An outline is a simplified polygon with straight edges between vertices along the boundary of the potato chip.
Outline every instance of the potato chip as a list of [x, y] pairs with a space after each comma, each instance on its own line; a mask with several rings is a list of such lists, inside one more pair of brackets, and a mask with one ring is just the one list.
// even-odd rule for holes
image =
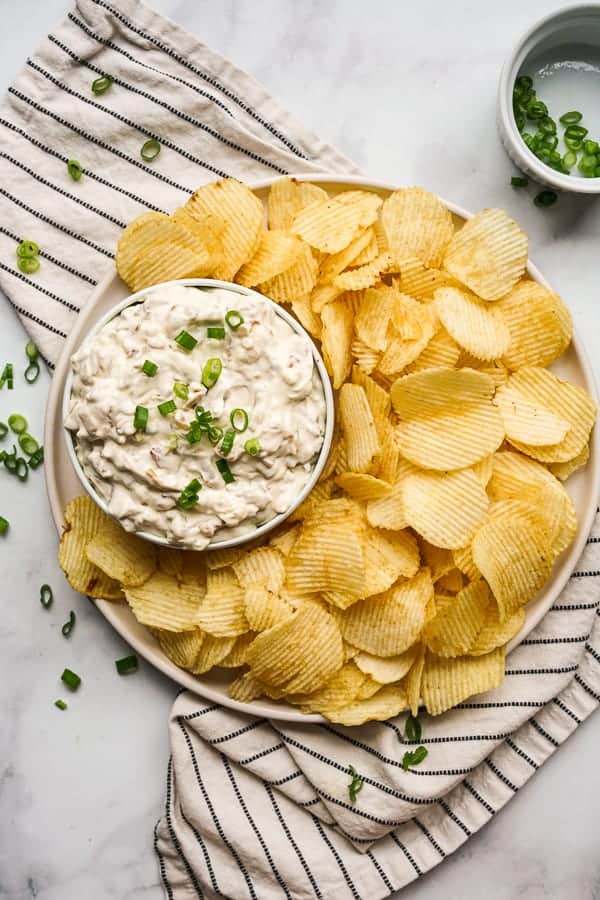
[[261, 240], [263, 219], [263, 207], [259, 199], [242, 183], [232, 178], [227, 178], [201, 186], [187, 201], [186, 208], [192, 216], [202, 221], [210, 214], [220, 217], [226, 223], [221, 236], [223, 251], [222, 261], [213, 272], [213, 278], [230, 281], [236, 273], [255, 253]]
[[361, 266], [370, 262], [383, 252], [387, 251], [387, 246], [380, 247], [376, 232], [375, 225], [366, 229], [364, 234], [368, 236], [369, 240], [365, 247], [355, 257], [352, 264], [356, 266]]
[[253, 287], [274, 278], [287, 270], [299, 260], [303, 250], [303, 244], [299, 239], [280, 230], [272, 230], [262, 232], [259, 246], [254, 254], [240, 269], [235, 277], [236, 282], [247, 287]]
[[[329, 284], [350, 265], [358, 265], [357, 259], [375, 238], [374, 233], [372, 228], [365, 228], [357, 233], [351, 242], [342, 250], [338, 253], [326, 256], [320, 265], [319, 274], [319, 281], [323, 284]], [[376, 251], [375, 256], [379, 255]], [[372, 260], [366, 260], [367, 263]]]
[[484, 488], [487, 487], [493, 472], [495, 454], [491, 454], [472, 466], [472, 470]]
[[309, 713], [327, 713], [340, 708], [357, 699], [360, 689], [368, 679], [366, 675], [352, 662], [348, 662], [332, 675], [320, 689], [309, 694], [302, 694], [294, 695], [291, 699], [293, 703], [299, 705], [302, 711]]
[[499, 388], [494, 399], [494, 404], [499, 408], [504, 425], [506, 436], [509, 441], [515, 441], [535, 446], [553, 445], [561, 442], [570, 430], [570, 425], [568, 421], [554, 414], [544, 407], [526, 400], [520, 392], [507, 384]]
[[256, 636], [256, 632], [250, 631], [237, 637], [232, 648], [226, 656], [220, 661], [219, 665], [223, 668], [239, 668], [245, 665], [246, 661], [247, 651]]
[[365, 651], [377, 656], [388, 657], [402, 653], [415, 643], [424, 626], [426, 605], [433, 593], [433, 587], [429, 571], [425, 569], [411, 579], [401, 582], [382, 594], [359, 601], [346, 610], [341, 621], [341, 629], [345, 640]]
[[523, 608], [519, 608], [501, 623], [497, 604], [492, 601], [487, 610], [483, 626], [472, 645], [468, 650], [468, 656], [479, 656], [489, 653], [498, 648], [505, 646], [521, 629], [525, 620], [525, 612]]
[[434, 311], [431, 307], [425, 306], [418, 311], [418, 318], [412, 322], [417, 328], [417, 337], [393, 337], [387, 347], [377, 366], [378, 371], [391, 378], [401, 373], [405, 368], [416, 360], [428, 345], [439, 325]]
[[210, 550], [206, 551], [206, 563], [209, 570], [224, 568], [233, 564], [243, 557], [244, 553], [253, 546], [252, 543], [241, 546], [236, 546], [222, 549]]
[[391, 488], [390, 484], [372, 475], [352, 472], [346, 472], [336, 477], [335, 482], [348, 494], [355, 499], [363, 502], [385, 496], [390, 492]]
[[407, 707], [407, 698], [403, 687], [393, 684], [383, 686], [374, 696], [367, 699], [353, 702], [347, 706], [327, 712], [327, 716], [332, 722], [346, 726], [355, 726], [371, 721], [384, 721], [397, 715]]
[[444, 659], [429, 652], [426, 655], [421, 687], [423, 701], [430, 715], [438, 715], [455, 706], [473, 695], [485, 692], [499, 686], [504, 676], [504, 648], [499, 648], [485, 655], [474, 657], [460, 657], [456, 659]]
[[252, 676], [250, 672], [246, 672], [237, 678], [229, 685], [228, 692], [229, 696], [234, 700], [241, 703], [248, 703], [264, 695], [264, 685]]
[[418, 655], [418, 645], [414, 645], [400, 655], [384, 658], [360, 651], [354, 658], [355, 665], [364, 673], [369, 675], [381, 684], [387, 684], [399, 681], [407, 674]]
[[272, 532], [269, 541], [269, 545], [275, 548], [286, 558], [291, 551], [301, 532], [301, 525], [295, 525], [291, 527], [280, 528]]
[[380, 453], [377, 474], [378, 478], [392, 484], [397, 480], [401, 462], [399, 449], [396, 443], [394, 430], [390, 423], [386, 423], [385, 428], [379, 432], [380, 442]]
[[463, 573], [456, 567], [441, 576], [436, 585], [436, 590], [447, 592], [448, 594], [453, 595], [457, 593], [462, 589], [464, 584]]
[[435, 195], [421, 188], [411, 187], [394, 191], [384, 202], [381, 214], [381, 219], [391, 253], [398, 264], [408, 257], [416, 257], [427, 266], [439, 266], [445, 250], [454, 234], [454, 226], [451, 213]]
[[206, 634], [203, 641], [193, 666], [191, 670], [194, 674], [199, 675], [209, 671], [215, 666], [220, 665], [232, 651], [236, 643], [236, 637], [220, 637]]
[[454, 235], [446, 248], [443, 263], [445, 269], [483, 300], [490, 301], [496, 300], [508, 293], [524, 273], [528, 254], [528, 237], [502, 209], [484, 209], [468, 220]]
[[310, 300], [310, 295], [306, 295], [292, 300], [290, 304], [292, 312], [307, 332], [316, 340], [321, 341], [322, 337], [322, 323], [320, 317], [313, 311]]
[[173, 577], [157, 570], [143, 585], [135, 587], [126, 587], [124, 591], [126, 599], [136, 618], [141, 624], [171, 632], [194, 631], [199, 623], [198, 617], [205, 595], [203, 590], [195, 586], [180, 583]]
[[444, 328], [440, 327], [415, 360], [406, 367], [406, 373], [420, 372], [426, 369], [445, 367], [452, 368], [457, 364], [460, 354], [460, 348]]
[[245, 594], [233, 570], [229, 568], [208, 571], [206, 595], [197, 616], [197, 622], [204, 631], [218, 637], [229, 637], [239, 635], [249, 631], [249, 625], [245, 615]]
[[465, 469], [450, 473], [420, 472], [409, 475], [401, 481], [404, 514], [409, 525], [431, 543], [443, 548], [453, 549], [462, 547], [472, 539], [478, 527], [484, 520], [488, 507], [488, 497], [480, 481], [471, 470]]
[[392, 257], [389, 253], [384, 252], [368, 263], [362, 266], [345, 271], [336, 276], [333, 281], [334, 286], [344, 291], [357, 291], [373, 286], [380, 279], [381, 275], [390, 271], [393, 267]]
[[382, 206], [383, 201], [381, 197], [373, 191], [355, 189], [357, 190], [345, 190], [337, 194], [335, 198], [338, 202], [344, 205], [360, 209], [359, 226], [365, 228], [377, 222], [377, 214]]
[[193, 669], [205, 636], [199, 627], [188, 631], [176, 632], [157, 629], [155, 633], [162, 650], [168, 658], [178, 666], [188, 670]]
[[484, 626], [488, 609], [494, 602], [488, 586], [482, 579], [460, 590], [453, 601], [440, 610], [432, 621], [427, 624], [423, 632], [422, 640], [429, 650], [441, 657], [454, 658], [467, 653]]
[[328, 371], [332, 378], [334, 388], [339, 389], [347, 378], [352, 366], [351, 346], [353, 327], [353, 318], [351, 310], [345, 300], [337, 300], [325, 306], [321, 315], [323, 327], [322, 336], [322, 354]]
[[491, 307], [474, 296], [452, 287], [445, 287], [435, 291], [434, 298], [435, 311], [446, 330], [456, 343], [475, 356], [484, 360], [493, 360], [502, 356], [507, 352], [511, 341], [511, 334], [501, 312], [495, 307]]
[[300, 243], [300, 253], [296, 262], [284, 271], [261, 283], [256, 287], [262, 294], [280, 303], [291, 303], [300, 299], [311, 293], [316, 283], [318, 271], [318, 265], [308, 245]]
[[365, 554], [365, 597], [382, 593], [392, 586], [400, 576], [412, 577], [418, 573], [420, 560], [419, 551], [415, 537], [408, 531], [385, 533], [377, 529], [368, 528], [366, 533]]
[[355, 319], [354, 325], [357, 337], [372, 349], [382, 351], [386, 349], [389, 340], [388, 333], [388, 326], [394, 309], [397, 293], [391, 288], [384, 286], [376, 288], [371, 288], [366, 291], [364, 300], [360, 307]]
[[481, 574], [474, 563], [471, 544], [464, 547], [455, 549], [452, 552], [454, 562], [457, 568], [466, 575], [469, 580], [475, 581], [481, 577]]
[[291, 232], [299, 236], [313, 247], [322, 252], [332, 254], [340, 252], [352, 241], [360, 227], [372, 224], [376, 217], [376, 211], [374, 211], [370, 221], [366, 221], [361, 205], [357, 203], [342, 203], [339, 198], [331, 198], [312, 205], [304, 209], [297, 214], [291, 227]]
[[576, 471], [587, 464], [590, 455], [589, 444], [586, 444], [581, 452], [570, 460], [560, 463], [553, 463], [548, 466], [549, 470], [561, 481], [565, 481]]
[[456, 284], [455, 280], [446, 272], [433, 268], [428, 268], [417, 257], [407, 257], [396, 261], [399, 265], [401, 277], [400, 288], [404, 293], [418, 300], [431, 300], [436, 289]]
[[339, 412], [349, 466], [351, 471], [361, 473], [369, 472], [373, 467], [380, 450], [380, 445], [372, 413], [364, 389], [358, 385], [347, 383], [342, 385], [339, 395]]
[[402, 486], [402, 478], [406, 475], [404, 471], [393, 485], [391, 490], [385, 497], [369, 501], [367, 505], [367, 520], [372, 526], [394, 530], [400, 530], [409, 526], [404, 505], [404, 500]]
[[273, 184], [269, 192], [267, 213], [269, 228], [289, 230], [295, 218], [300, 211], [313, 204], [327, 200], [327, 192], [316, 185], [306, 182], [299, 182], [292, 178], [282, 178]]
[[364, 389], [375, 424], [380, 440], [388, 430], [390, 420], [391, 404], [389, 393], [378, 384], [366, 373], [358, 366], [354, 365], [352, 369], [352, 383], [358, 385]]
[[421, 686], [425, 660], [425, 648], [421, 643], [417, 647], [416, 657], [409, 671], [403, 680], [402, 685], [407, 695], [407, 703], [412, 715], [418, 717], [421, 697]]
[[290, 616], [294, 610], [286, 599], [263, 583], [248, 584], [245, 590], [245, 615], [251, 629], [256, 632], [261, 632], [272, 627]]
[[289, 522], [302, 521], [312, 514], [320, 505], [330, 499], [335, 485], [334, 479], [330, 478], [325, 481], [321, 480], [313, 489], [302, 503], [293, 511], [289, 517]]
[[429, 568], [432, 580], [434, 584], [442, 577], [453, 569], [455, 565], [453, 558], [452, 551], [435, 546], [419, 535], [418, 540], [418, 545], [423, 562], [423, 564]]
[[391, 394], [392, 404], [397, 413], [404, 419], [410, 419], [419, 416], [432, 415], [446, 411], [449, 406], [477, 405], [491, 400], [494, 393], [494, 384], [491, 378], [471, 369], [449, 370], [444, 367], [401, 377], [393, 383]]
[[344, 293], [341, 289], [334, 285], [328, 283], [326, 284], [318, 284], [312, 291], [310, 295], [310, 301], [312, 310], [317, 314], [322, 313], [326, 306], [334, 301]]
[[273, 592], [279, 591], [285, 581], [285, 569], [282, 555], [275, 549], [270, 547], [260, 547], [244, 554], [241, 559], [234, 563], [232, 567], [240, 584], [244, 587], [258, 583], [263, 584]]
[[125, 585], [134, 587], [144, 583], [157, 568], [155, 547], [137, 536], [127, 532], [115, 521], [107, 518], [100, 526], [95, 535], [85, 547], [86, 558], [111, 578]]
[[364, 551], [362, 543], [363, 527], [361, 522], [330, 522], [325, 519], [320, 524], [316, 523], [305, 527], [287, 560], [287, 584], [293, 590], [305, 593], [332, 591], [343, 595], [348, 605], [364, 595], [365, 588]]
[[360, 367], [366, 374], [370, 374], [377, 366], [381, 357], [381, 353], [372, 349], [361, 340], [356, 339], [351, 341], [351, 353]]
[[120, 584], [108, 576], [86, 557], [86, 547], [109, 519], [88, 496], [79, 496], [69, 502], [64, 511], [64, 526], [60, 541], [58, 557], [59, 564], [72, 588], [77, 591], [91, 597], [110, 600], [115, 599], [124, 599]]
[[572, 335], [572, 322], [570, 312], [559, 297], [539, 283], [524, 279], [516, 285], [513, 290], [499, 301], [497, 305], [509, 329], [511, 338], [509, 347], [503, 354], [504, 361], [509, 368], [516, 369], [526, 366], [548, 366], [564, 352], [570, 343]]

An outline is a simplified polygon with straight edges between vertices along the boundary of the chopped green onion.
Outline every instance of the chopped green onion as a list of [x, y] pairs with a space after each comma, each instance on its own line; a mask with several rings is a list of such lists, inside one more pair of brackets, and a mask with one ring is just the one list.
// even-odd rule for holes
[[169, 449], [172, 451], [176, 451], [178, 447], [178, 435], [175, 433], [171, 433], [169, 436]]
[[143, 145], [140, 151], [140, 155], [145, 161], [150, 162], [157, 158], [161, 150], [161, 146], [158, 140], [153, 138], [146, 141]]
[[27, 420], [23, 416], [19, 414], [11, 414], [8, 419], [8, 424], [11, 430], [16, 434], [22, 434], [27, 431], [28, 425]]
[[555, 191], [548, 190], [544, 190], [537, 194], [534, 199], [534, 202], [536, 206], [544, 208], [552, 205], [558, 200], [558, 196]]
[[192, 508], [196, 505], [199, 499], [198, 495], [187, 495], [181, 494], [177, 501], [177, 505], [184, 510], [188, 510]]
[[525, 176], [511, 176], [511, 185], [514, 187], [524, 187], [528, 186], [528, 178]]
[[583, 140], [588, 133], [588, 129], [583, 126], [579, 125], [569, 125], [565, 131], [565, 136], [572, 139], [579, 140], [579, 139]]
[[180, 382], [175, 382], [173, 386], [173, 392], [175, 396], [184, 401], [188, 401], [189, 392], [189, 388], [187, 384]]
[[228, 455], [231, 450], [232, 449], [235, 437], [235, 431], [227, 429], [224, 434], [220, 449], [220, 451], [224, 456]]
[[25, 347], [25, 351], [26, 355], [31, 362], [38, 360], [39, 353], [38, 349], [34, 342], [30, 340]]
[[158, 410], [162, 416], [166, 416], [176, 411], [177, 407], [175, 401], [171, 399], [158, 405]]
[[209, 410], [205, 410], [202, 406], [196, 407], [195, 413], [197, 421], [203, 431], [207, 431], [211, 423], [213, 418], [212, 414]]
[[42, 606], [46, 609], [50, 608], [53, 602], [53, 595], [52, 588], [47, 584], [43, 584], [40, 589], [40, 602]]
[[13, 389], [13, 363], [7, 363], [4, 368], [0, 377], [0, 388], [1, 390], [6, 382], [7, 388], [11, 390]]
[[9, 529], [10, 525], [9, 521], [5, 518], [1, 516], [0, 517], [0, 535], [5, 535], [8, 530]]
[[73, 691], [77, 690], [81, 683], [81, 679], [76, 673], [66, 667], [61, 676], [61, 680]]
[[29, 240], [22, 240], [17, 247], [16, 252], [18, 258], [35, 258], [39, 253], [40, 249], [36, 242]]
[[555, 150], [558, 144], [558, 137], [555, 135], [546, 135], [542, 142], [542, 146], [547, 149], [551, 151]]
[[16, 464], [15, 473], [19, 480], [23, 482], [27, 480], [29, 472], [29, 468], [27, 462], [23, 457], [18, 457]]
[[57, 699], [54, 704], [59, 709], [64, 711], [68, 708], [67, 703], [61, 699]]
[[115, 661], [116, 668], [119, 675], [124, 675], [136, 672], [138, 668], [138, 660], [136, 655], [131, 655]]
[[222, 361], [218, 358], [209, 358], [205, 364], [202, 373], [202, 384], [208, 389], [213, 387], [216, 383], [222, 371]]
[[261, 449], [260, 442], [258, 438], [253, 438], [246, 441], [244, 445], [244, 449], [249, 455], [254, 457], [258, 455]]
[[411, 714], [408, 717], [405, 724], [405, 734], [409, 741], [420, 742], [422, 733], [422, 727], [419, 719]]
[[14, 444], [12, 452], [13, 453], [9, 453], [3, 450], [3, 460], [5, 468], [12, 474], [16, 473], [17, 463], [17, 452], [16, 447]]
[[522, 110], [514, 110], [515, 121], [519, 132], [522, 132], [526, 124], [525, 115]]
[[219, 340], [223, 340], [225, 337], [225, 328], [221, 327], [212, 326], [207, 328], [207, 338], [212, 339]]
[[0, 440], [4, 439], [8, 433], [8, 428], [6, 424], [2, 422], [0, 422]]
[[18, 442], [19, 446], [28, 457], [32, 457], [35, 452], [39, 449], [39, 445], [36, 439], [27, 433], [19, 434]]
[[200, 481], [197, 479], [193, 479], [186, 487], [184, 490], [184, 493], [198, 493], [202, 486]]
[[74, 611], [70, 611], [69, 617], [68, 621], [64, 623], [62, 627], [61, 632], [64, 637], [69, 637], [73, 629], [75, 624], [76, 618]]
[[593, 155], [597, 154], [600, 150], [600, 146], [597, 141], [589, 140], [585, 140], [583, 146], [584, 152], [588, 155]]
[[348, 786], [349, 797], [351, 802], [353, 803], [357, 800], [357, 795], [362, 789], [364, 784], [364, 780], [357, 772], [353, 766], [349, 766], [349, 773], [352, 777], [352, 781]]
[[230, 421], [233, 429], [238, 433], [242, 433], [246, 431], [249, 423], [249, 419], [247, 411], [242, 408], [235, 408], [230, 414]]
[[244, 323], [244, 319], [240, 312], [236, 310], [229, 310], [225, 316], [225, 321], [232, 330], [236, 330]]
[[547, 117], [548, 111], [546, 104], [542, 101], [536, 99], [529, 102], [526, 109], [527, 118], [533, 121], [540, 120]]
[[142, 367], [142, 372], [149, 377], [153, 377], [158, 370], [158, 365], [150, 360], [145, 360]]
[[73, 180], [78, 181], [81, 179], [83, 173], [83, 169], [82, 165], [78, 161], [73, 159], [69, 159], [67, 163], [67, 167], [69, 174]]
[[198, 342], [190, 333], [183, 329], [175, 338], [175, 342], [184, 349], [189, 352], [194, 349]]
[[140, 431], [144, 432], [146, 429], [149, 413], [147, 408], [138, 405], [135, 410], [134, 419], [134, 427], [136, 431]]
[[24, 377], [28, 384], [32, 384], [36, 382], [40, 374], [40, 367], [37, 361], [32, 361], [26, 369], [24, 373]]
[[29, 460], [29, 465], [30, 469], [36, 469], [44, 460], [44, 449], [41, 445], [31, 456]]
[[531, 89], [533, 86], [533, 80], [530, 76], [526, 75], [521, 75], [516, 79], [515, 86], [519, 88]]
[[544, 134], [549, 135], [555, 135], [557, 130], [556, 124], [552, 118], [548, 116], [544, 116], [539, 123], [538, 127]]
[[207, 434], [208, 438], [211, 444], [215, 445], [219, 443], [219, 442], [223, 436], [223, 429], [219, 426], [215, 426], [211, 425], [208, 427]]
[[578, 111], [569, 111], [561, 116], [559, 120], [562, 124], [569, 126], [579, 123], [583, 117], [582, 113]]
[[428, 751], [424, 746], [420, 746], [413, 751], [407, 751], [404, 755], [402, 761], [402, 767], [404, 771], [407, 771], [410, 766], [418, 766], [428, 755]]
[[583, 144], [583, 138], [572, 138], [565, 135], [564, 140], [565, 145], [571, 150], [578, 151], [582, 148]]
[[216, 462], [216, 467], [220, 473], [223, 479], [226, 484], [231, 483], [235, 480], [235, 476], [233, 474], [230, 470], [229, 465], [226, 459], [218, 459]]
[[93, 93], [98, 96], [104, 94], [112, 86], [113, 82], [113, 77], [107, 74], [104, 74], [93, 81], [91, 87]]
[[597, 164], [597, 157], [594, 155], [584, 155], [581, 158], [578, 165], [579, 170], [585, 177], [593, 177]]
[[577, 161], [577, 155], [574, 151], [570, 150], [563, 156], [563, 162], [565, 166], [569, 169], [575, 165]]
[[40, 266], [40, 263], [37, 257], [31, 258], [19, 258], [17, 264], [20, 271], [26, 274], [32, 274], [39, 270]]
[[202, 437], [203, 430], [198, 420], [191, 423], [189, 431], [184, 435], [190, 444], [196, 443], [200, 441]]

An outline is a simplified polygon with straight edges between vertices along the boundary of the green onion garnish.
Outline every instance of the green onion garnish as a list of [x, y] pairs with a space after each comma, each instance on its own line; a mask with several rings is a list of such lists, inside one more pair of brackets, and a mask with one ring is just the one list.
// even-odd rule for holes
[[525, 75], [521, 75], [516, 79], [515, 86], [519, 89], [531, 89], [533, 85], [533, 79], [529, 76]]
[[178, 447], [178, 435], [175, 433], [171, 433], [169, 436], [169, 449], [172, 451], [176, 451]]
[[27, 462], [23, 457], [19, 457], [16, 462], [15, 473], [19, 480], [23, 482], [27, 480], [29, 472], [29, 468]]
[[590, 155], [594, 155], [598, 153], [600, 149], [600, 146], [598, 142], [593, 140], [586, 140], [583, 145], [583, 149], [585, 154]]
[[235, 408], [230, 414], [230, 421], [233, 429], [238, 433], [242, 433], [247, 430], [249, 422], [248, 414], [246, 410], [241, 408]]
[[0, 440], [4, 439], [8, 433], [8, 428], [6, 424], [2, 422], [0, 422]]
[[6, 382], [6, 384], [8, 389], [12, 390], [14, 385], [13, 384], [13, 363], [7, 363], [4, 368], [0, 377], [0, 388], [1, 390]]
[[196, 418], [203, 430], [207, 430], [213, 418], [212, 414], [209, 410], [205, 410], [203, 406], [198, 406], [195, 411]]
[[26, 369], [24, 373], [24, 377], [28, 384], [32, 384], [36, 382], [40, 374], [40, 367], [37, 361], [32, 361]]
[[81, 179], [83, 172], [83, 167], [78, 161], [73, 159], [69, 159], [67, 163], [67, 168], [69, 174], [73, 180], [78, 181]]
[[583, 140], [588, 133], [588, 129], [580, 125], [574, 124], [567, 127], [565, 131], [565, 136], [572, 139], [579, 140]]
[[546, 116], [540, 120], [538, 124], [538, 127], [541, 132], [546, 135], [555, 135], [557, 130], [556, 124], [552, 118], [548, 116]]
[[225, 338], [225, 331], [224, 327], [211, 326], [207, 328], [207, 338], [211, 339], [222, 340]]
[[582, 113], [578, 111], [569, 111], [561, 116], [559, 120], [561, 123], [567, 125], [567, 126], [576, 124], [580, 122], [583, 117]]
[[22, 240], [15, 250], [18, 258], [35, 258], [39, 253], [39, 247], [36, 242], [29, 240]]
[[544, 190], [537, 194], [534, 199], [535, 206], [546, 208], [554, 204], [558, 199], [558, 195], [554, 191], [548, 190]]
[[138, 405], [135, 410], [134, 419], [134, 427], [136, 431], [140, 431], [144, 432], [146, 429], [149, 414], [147, 408]]
[[66, 667], [61, 676], [61, 680], [73, 691], [77, 690], [81, 683], [81, 678], [75, 673], [71, 670]]
[[158, 140], [153, 138], [146, 141], [143, 145], [140, 151], [140, 155], [145, 161], [150, 162], [154, 160], [159, 154], [161, 150], [161, 146]]
[[190, 509], [197, 503], [199, 498], [198, 495], [202, 487], [201, 482], [197, 479], [193, 479], [182, 492], [177, 502], [180, 508], [185, 509]]
[[198, 342], [190, 333], [183, 329], [175, 338], [175, 342], [184, 349], [189, 352], [194, 349]]
[[31, 456], [29, 460], [29, 467], [32, 469], [36, 469], [44, 460], [44, 449], [41, 445]]
[[229, 310], [225, 316], [225, 321], [232, 330], [236, 330], [244, 323], [244, 319], [240, 312], [236, 310]]
[[10, 525], [9, 521], [5, 518], [1, 516], [0, 517], [0, 535], [5, 535], [8, 530], [9, 529]]
[[59, 709], [64, 711], [68, 708], [67, 703], [61, 699], [57, 699], [54, 704]]
[[186, 487], [183, 492], [187, 494], [193, 494], [198, 493], [202, 486], [200, 481], [197, 479], [193, 479]]
[[112, 86], [113, 82], [113, 77], [107, 74], [104, 74], [93, 81], [91, 86], [92, 92], [96, 95], [102, 95]]
[[349, 797], [351, 802], [353, 803], [357, 800], [357, 795], [362, 789], [364, 784], [364, 780], [357, 772], [353, 766], [349, 766], [349, 773], [352, 777], [352, 781], [348, 786]]
[[40, 263], [37, 257], [32, 258], [19, 258], [17, 264], [20, 271], [26, 274], [32, 274], [36, 272], [40, 267]]
[[208, 425], [207, 434], [210, 443], [214, 445], [218, 444], [223, 436], [223, 429], [219, 426]]
[[575, 165], [577, 161], [577, 155], [575, 151], [569, 150], [563, 157], [563, 162], [565, 166], [569, 169]]
[[545, 117], [547, 117], [548, 111], [546, 104], [542, 101], [536, 99], [529, 102], [526, 108], [526, 112], [527, 118], [533, 121], [541, 120]]
[[159, 404], [157, 408], [162, 416], [166, 416], [176, 411], [177, 407], [175, 401], [170, 399]]
[[153, 377], [158, 370], [158, 365], [150, 360], [145, 360], [142, 367], [142, 372], [149, 377]]
[[202, 373], [202, 384], [208, 389], [215, 385], [222, 371], [222, 361], [218, 358], [209, 358], [205, 364]]
[[231, 471], [228, 463], [226, 459], [218, 459], [216, 462], [216, 467], [220, 473], [225, 483], [232, 483], [235, 479], [235, 477]]
[[46, 609], [50, 608], [53, 602], [53, 595], [52, 588], [47, 584], [43, 584], [40, 589], [40, 602], [42, 606]]
[[428, 751], [424, 746], [420, 746], [413, 751], [407, 751], [404, 755], [402, 761], [402, 767], [404, 771], [407, 771], [410, 766], [418, 766], [428, 755]]
[[5, 468], [12, 474], [16, 473], [17, 463], [17, 452], [16, 447], [17, 446], [13, 445], [13, 449], [11, 453], [6, 452], [8, 451], [3, 451], [2, 455]]
[[131, 655], [115, 661], [116, 668], [119, 675], [124, 675], [136, 672], [138, 668], [138, 660], [136, 655]]
[[185, 436], [189, 443], [192, 444], [199, 442], [201, 440], [203, 431], [198, 421], [193, 421], [188, 432], [186, 432]]
[[29, 433], [19, 434], [18, 442], [19, 446], [28, 457], [31, 457], [39, 449], [39, 445], [35, 438], [33, 438]]
[[244, 445], [244, 449], [249, 455], [254, 457], [258, 455], [261, 449], [260, 442], [258, 438], [253, 438], [246, 441]]
[[8, 424], [11, 430], [16, 434], [21, 434], [27, 431], [28, 425], [27, 421], [22, 415], [18, 414], [11, 414], [8, 419]]
[[64, 623], [62, 627], [61, 632], [64, 637], [69, 637], [73, 629], [75, 624], [76, 618], [74, 611], [70, 611], [69, 617], [68, 621]]
[[421, 740], [422, 728], [420, 720], [411, 714], [408, 717], [405, 724], [405, 733], [408, 740], [418, 742]]
[[575, 138], [564, 135], [564, 141], [565, 145], [571, 150], [578, 151], [582, 148], [583, 142], [583, 138]]
[[224, 456], [228, 455], [231, 450], [232, 449], [235, 437], [235, 433], [233, 430], [227, 429], [224, 434], [220, 449], [220, 451]]
[[189, 392], [189, 388], [187, 384], [180, 382], [175, 382], [173, 386], [173, 392], [175, 396], [184, 401], [188, 401]]
[[39, 352], [37, 347], [33, 341], [28, 341], [25, 347], [25, 351], [26, 355], [31, 362], [36, 361], [39, 355]]
[[525, 176], [512, 176], [511, 179], [511, 185], [514, 187], [528, 187], [528, 178]]
[[592, 177], [597, 165], [597, 159], [595, 155], [590, 155], [584, 154], [579, 161], [578, 168], [583, 175], [587, 177]]

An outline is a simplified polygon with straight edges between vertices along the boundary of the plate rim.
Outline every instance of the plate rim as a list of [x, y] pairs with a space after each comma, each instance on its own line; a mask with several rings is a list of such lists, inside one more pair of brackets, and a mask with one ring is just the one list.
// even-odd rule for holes
[[[270, 708], [267, 713], [259, 700], [242, 703], [202, 683], [201, 676], [196, 676], [172, 663], [157, 644], [155, 652], [150, 655], [147, 647], [115, 613], [115, 602], [99, 599], [94, 601], [95, 605], [121, 637], [152, 665], [176, 683], [209, 700], [243, 713], [253, 715], [262, 715], [275, 720], [308, 724], [326, 723], [327, 719], [317, 714], [307, 714], [287, 706]], [[47, 399], [44, 423], [45, 471], [45, 485], [52, 516], [59, 537], [65, 525], [55, 477], [54, 428], [57, 412], [60, 418], [62, 393], [69, 359], [75, 346], [85, 332], [86, 323], [99, 299], [119, 276], [115, 269], [97, 284], [79, 315], [65, 342], [54, 370]], [[544, 598], [544, 603], [537, 602], [534, 610], [526, 608], [526, 617], [523, 627], [508, 645], [507, 655], [520, 644], [547, 613], [568, 582], [583, 551], [594, 521], [600, 489], [600, 424], [597, 419], [590, 438], [590, 457], [587, 465], [590, 469], [592, 486], [585, 511], [580, 521], [576, 539], [563, 562], [564, 570]], [[322, 185], [351, 185], [356, 188], [389, 192], [408, 186], [356, 175], [317, 173], [291, 173], [287, 176], [300, 182], [313, 182]], [[598, 389], [589, 357], [578, 333], [573, 329], [572, 345], [586, 381], [586, 387], [598, 407]], [[285, 176], [277, 175], [246, 183], [252, 192], [264, 190]], [[435, 194], [454, 215], [466, 220], [475, 215], [459, 205]], [[528, 258], [526, 272], [536, 281], [551, 290], [551, 286], [535, 264]]]

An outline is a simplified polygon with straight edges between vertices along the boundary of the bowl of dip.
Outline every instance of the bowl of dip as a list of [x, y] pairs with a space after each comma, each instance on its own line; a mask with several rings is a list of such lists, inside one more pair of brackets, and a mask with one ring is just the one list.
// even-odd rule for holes
[[157, 544], [195, 550], [231, 547], [263, 535], [285, 520], [310, 493], [325, 466], [333, 435], [334, 405], [330, 380], [316, 345], [298, 322], [281, 307], [255, 291], [227, 282], [190, 278], [149, 287], [128, 297], [98, 321], [72, 357], [63, 397], [63, 423], [68, 453], [82, 486], [103, 511], [120, 522], [125, 529]]
[[540, 20], [523, 35], [505, 63], [500, 78], [498, 100], [498, 127], [503, 144], [514, 163], [525, 174], [544, 184], [559, 190], [587, 194], [600, 194], [600, 21], [600, 3], [565, 7]]

